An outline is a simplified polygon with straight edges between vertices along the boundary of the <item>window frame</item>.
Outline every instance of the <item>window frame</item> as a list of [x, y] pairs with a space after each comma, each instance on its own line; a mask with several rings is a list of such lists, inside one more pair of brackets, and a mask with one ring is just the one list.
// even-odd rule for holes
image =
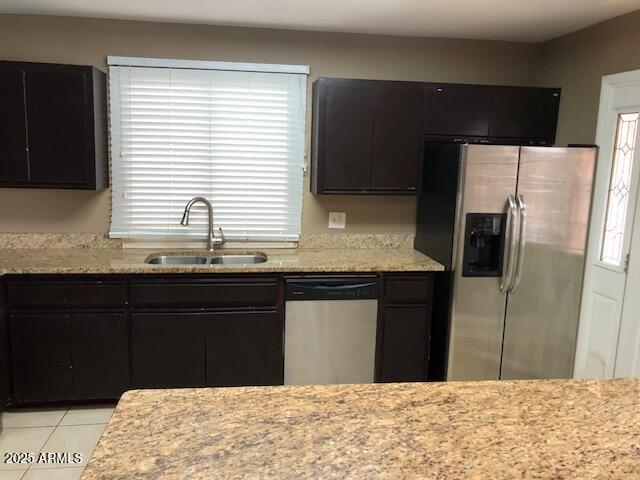
[[[307, 154], [307, 116], [308, 77], [310, 69], [308, 65], [294, 65], [230, 62], [166, 59], [131, 57], [107, 56], [107, 63], [109, 67], [134, 67], [222, 71], [237, 72], [289, 74], [305, 75], [302, 99], [303, 137], [302, 166], [302, 183], [300, 205], [301, 211], [304, 195], [304, 178]], [[201, 243], [198, 237], [188, 234], [183, 236], [178, 233], [172, 233], [153, 235], [118, 234], [112, 235], [112, 223], [110, 223], [109, 235], [114, 237], [123, 238], [126, 244], [134, 246], [181, 244], [196, 245]], [[122, 153], [122, 133], [114, 135], [113, 132], [123, 132], [119, 114], [112, 114], [112, 98], [109, 94], [110, 172], [113, 179], [113, 156]], [[290, 235], [285, 239], [232, 239], [231, 242], [254, 245], [295, 245], [297, 240], [293, 242]], [[119, 88], [120, 75], [108, 78], [110, 87]], [[300, 211], [297, 237], [301, 232], [302, 220]], [[112, 209], [114, 205], [112, 197], [111, 205]], [[121, 103], [117, 109], [120, 113]]]
[[629, 252], [631, 241], [631, 233], [628, 226], [633, 223], [633, 217], [639, 193], [638, 184], [639, 177], [638, 172], [640, 160], [640, 118], [639, 116], [635, 139], [634, 152], [631, 162], [630, 184], [624, 223], [624, 228], [621, 249], [621, 257], [619, 263], [615, 263], [609, 262], [603, 259], [603, 252], [606, 234], [608, 213], [610, 198], [611, 183], [613, 179], [616, 159], [615, 159], [619, 125], [621, 115], [640, 113], [640, 106], [635, 106], [615, 110], [615, 116], [616, 128], [613, 137], [609, 139], [612, 153], [608, 160], [609, 166], [607, 177], [607, 188], [605, 193], [603, 215], [599, 232], [599, 240], [595, 257], [595, 265], [601, 268], [620, 273], [626, 272], [627, 267], [626, 262], [626, 258]]

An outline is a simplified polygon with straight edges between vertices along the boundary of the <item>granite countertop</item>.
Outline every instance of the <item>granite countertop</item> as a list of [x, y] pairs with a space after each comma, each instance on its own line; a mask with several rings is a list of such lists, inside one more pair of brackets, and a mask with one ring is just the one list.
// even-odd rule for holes
[[74, 274], [129, 273], [204, 273], [301, 272], [369, 272], [392, 271], [436, 271], [443, 270], [443, 266], [430, 258], [411, 248], [329, 248], [267, 249], [238, 251], [222, 249], [215, 254], [250, 253], [265, 253], [269, 261], [260, 264], [212, 265], [152, 265], [144, 263], [146, 258], [153, 254], [172, 253], [183, 253], [207, 254], [207, 250], [189, 250], [175, 251], [139, 249], [105, 248], [45, 248], [15, 249], [0, 249], [0, 274]]
[[288, 478], [358, 478], [501, 479], [524, 478], [566, 479], [640, 478], [640, 380], [544, 380], [522, 381], [385, 384], [287, 387], [257, 387], [129, 391], [122, 397], [84, 473], [84, 480], [126, 478], [147, 479]]

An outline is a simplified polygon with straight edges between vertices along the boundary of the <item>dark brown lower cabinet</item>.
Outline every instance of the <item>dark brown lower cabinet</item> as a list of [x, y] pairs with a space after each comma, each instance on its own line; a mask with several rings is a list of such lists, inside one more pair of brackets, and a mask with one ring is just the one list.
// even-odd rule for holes
[[392, 305], [385, 307], [382, 322], [382, 356], [378, 381], [383, 382], [420, 381], [426, 380], [428, 363], [430, 336], [430, 307], [426, 305]]
[[126, 314], [122, 313], [78, 313], [71, 315], [71, 342], [74, 398], [81, 399], [106, 399], [117, 398], [128, 389], [130, 384], [129, 371], [128, 338]]
[[376, 382], [395, 382], [426, 381], [430, 379], [429, 362], [431, 343], [431, 335], [434, 275], [430, 273], [384, 273], [383, 278], [383, 294], [381, 300], [378, 334], [378, 354]]
[[271, 385], [283, 383], [283, 357], [282, 278], [275, 275], [222, 275], [218, 276], [168, 275], [151, 276], [9, 275], [0, 284], [0, 403], [12, 405], [41, 404], [55, 402], [117, 399], [127, 389], [247, 385]]
[[208, 317], [209, 313], [169, 312], [154, 312], [150, 313], [133, 313], [131, 319], [132, 387], [137, 388], [148, 388], [197, 387], [205, 385], [205, 321]]
[[132, 318], [132, 383], [135, 388], [153, 388], [213, 386], [266, 385], [283, 384], [282, 323], [277, 311], [234, 311], [230, 312], [159, 312], [133, 313]]
[[14, 401], [18, 403], [38, 403], [79, 399], [84, 400], [117, 398], [129, 387], [126, 318], [125, 313], [34, 313], [14, 314], [10, 315]]
[[46, 402], [66, 400], [72, 398], [73, 390], [73, 381], [71, 365], [71, 343], [70, 328], [71, 316], [63, 313], [11, 314], [10, 319], [14, 401], [18, 403], [29, 402]]
[[[282, 385], [284, 377], [283, 277], [162, 277], [126, 278], [66, 276], [44, 278], [18, 276], [9, 278], [0, 293], [0, 320], [0, 348], [9, 341], [10, 354], [4, 365], [11, 379], [11, 405], [39, 404], [53, 402], [116, 399], [127, 389], [217, 386]], [[376, 382], [428, 381], [434, 277], [431, 273], [383, 273], [376, 359]], [[0, 374], [3, 367], [0, 356]]]
[[212, 313], [206, 316], [206, 385], [211, 386], [276, 385], [283, 383], [283, 327], [280, 315], [275, 311], [247, 311], [239, 312]]
[[0, 416], [11, 398], [11, 386], [10, 382], [11, 376], [10, 363], [9, 340], [8, 336], [9, 332], [8, 325], [8, 320], [5, 309], [5, 305], [4, 292], [0, 290]]

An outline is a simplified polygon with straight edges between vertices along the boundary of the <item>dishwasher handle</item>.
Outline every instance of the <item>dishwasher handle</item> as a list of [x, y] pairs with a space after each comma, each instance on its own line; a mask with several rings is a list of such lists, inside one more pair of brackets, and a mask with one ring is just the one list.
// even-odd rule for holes
[[376, 282], [367, 282], [369, 283], [351, 284], [343, 284], [331, 285], [317, 284], [309, 285], [305, 284], [295, 283], [287, 284], [294, 288], [305, 288], [320, 290], [345, 290], [361, 288], [374, 286]]
[[343, 300], [374, 299], [378, 299], [378, 283], [376, 278], [369, 281], [361, 278], [359, 279], [295, 279], [287, 280], [286, 285], [286, 301], [309, 300]]

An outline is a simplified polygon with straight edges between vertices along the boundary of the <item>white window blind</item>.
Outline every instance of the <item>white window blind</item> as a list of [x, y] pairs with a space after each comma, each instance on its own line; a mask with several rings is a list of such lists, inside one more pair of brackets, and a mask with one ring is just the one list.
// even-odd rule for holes
[[213, 204], [215, 228], [221, 227], [228, 239], [259, 241], [296, 241], [300, 232], [304, 157], [306, 74], [157, 67], [109, 66], [111, 148], [112, 208], [110, 236], [121, 238], [170, 237], [205, 237], [207, 222], [206, 209], [201, 205], [193, 206], [190, 225], [186, 228], [179, 223], [186, 203], [194, 196], [204, 196]]

